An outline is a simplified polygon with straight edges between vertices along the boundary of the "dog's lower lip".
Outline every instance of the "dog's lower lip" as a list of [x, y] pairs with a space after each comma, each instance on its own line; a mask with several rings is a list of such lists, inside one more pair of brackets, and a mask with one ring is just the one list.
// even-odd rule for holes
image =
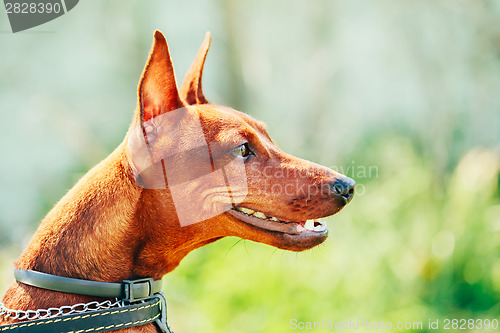
[[322, 235], [326, 234], [328, 230], [325, 223], [319, 222], [313, 222], [318, 224], [315, 229], [316, 230], [311, 230], [310, 226], [307, 227], [308, 229], [305, 228], [306, 221], [302, 222], [294, 222], [282, 221], [266, 220], [256, 217], [250, 215], [233, 208], [228, 213], [232, 216], [245, 223], [265, 230], [284, 233], [284, 234], [295, 235], [302, 235], [306, 236]]

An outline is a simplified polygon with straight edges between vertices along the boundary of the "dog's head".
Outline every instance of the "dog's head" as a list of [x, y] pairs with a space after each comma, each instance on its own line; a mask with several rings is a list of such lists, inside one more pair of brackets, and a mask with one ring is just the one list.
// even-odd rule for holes
[[[203, 66], [210, 43], [210, 34], [206, 37], [179, 91], [176, 84], [173, 68], [165, 38], [160, 32], [156, 31], [153, 46], [139, 85], [138, 108], [135, 119], [129, 132], [127, 143], [130, 163], [136, 184], [155, 201], [156, 222], [173, 234], [183, 228], [186, 235], [190, 235], [189, 242], [199, 246], [225, 236], [236, 236], [288, 250], [301, 251], [322, 243], [327, 237], [328, 231], [325, 223], [318, 219], [337, 213], [352, 199], [355, 181], [330, 169], [287, 154], [280, 150], [270, 137], [264, 124], [243, 113], [230, 108], [211, 104], [205, 97], [202, 90], [202, 76]], [[164, 219], [156, 217], [166, 211]]]

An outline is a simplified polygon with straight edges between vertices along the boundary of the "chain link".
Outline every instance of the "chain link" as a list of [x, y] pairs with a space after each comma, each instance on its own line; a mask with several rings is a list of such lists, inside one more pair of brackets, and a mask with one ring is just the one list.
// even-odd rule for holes
[[45, 319], [77, 313], [83, 313], [93, 311], [105, 310], [113, 308], [119, 308], [124, 306], [123, 302], [119, 300], [112, 302], [108, 300], [102, 302], [93, 301], [88, 303], [80, 303], [70, 306], [62, 306], [58, 308], [53, 308], [33, 310], [15, 310], [7, 308], [0, 301], [0, 316], [5, 316], [6, 319], [19, 320], [28, 320]]

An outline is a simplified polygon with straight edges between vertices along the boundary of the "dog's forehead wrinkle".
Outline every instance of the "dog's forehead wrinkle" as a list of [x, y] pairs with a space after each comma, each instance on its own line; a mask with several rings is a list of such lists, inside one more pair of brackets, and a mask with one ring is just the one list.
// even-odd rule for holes
[[254, 145], [256, 149], [261, 151], [265, 156], [270, 157], [269, 147], [275, 147], [275, 145], [267, 133], [265, 124], [241, 112], [228, 107], [211, 105], [196, 105], [199, 112], [201, 121], [206, 135], [207, 141], [224, 142], [228, 143], [241, 144], [247, 141]]

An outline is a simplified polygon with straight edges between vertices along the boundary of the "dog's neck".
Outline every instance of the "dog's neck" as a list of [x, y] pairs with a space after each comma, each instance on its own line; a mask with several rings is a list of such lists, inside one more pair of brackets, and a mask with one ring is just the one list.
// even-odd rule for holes
[[123, 143], [106, 159], [86, 174], [61, 200], [44, 219], [28, 247], [16, 264], [19, 268], [30, 269], [58, 275], [100, 281], [115, 282], [134, 277], [151, 277], [158, 280], [165, 274], [173, 270], [189, 252], [218, 238], [205, 239], [203, 230], [196, 226], [183, 228], [181, 232], [170, 195], [167, 190], [144, 190], [135, 183], [127, 159], [125, 147]]

